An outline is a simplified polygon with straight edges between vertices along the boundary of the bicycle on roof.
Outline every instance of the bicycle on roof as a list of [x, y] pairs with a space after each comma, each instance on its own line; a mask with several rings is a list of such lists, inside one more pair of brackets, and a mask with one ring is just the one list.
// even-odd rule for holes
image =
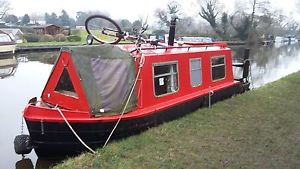
[[121, 30], [120, 26], [113, 20], [110, 18], [106, 16], [102, 15], [93, 15], [89, 17], [88, 17], [85, 22], [85, 28], [89, 35], [88, 34], [87, 43], [92, 45], [93, 39], [101, 43], [116, 44], [118, 44], [122, 39], [127, 40], [134, 42], [139, 46], [143, 43], [145, 43], [152, 42], [147, 40], [141, 35], [147, 30], [148, 26], [148, 25], [144, 23], [141, 28], [140, 30], [136, 30], [134, 31], [134, 35], [129, 35], [129, 33]]

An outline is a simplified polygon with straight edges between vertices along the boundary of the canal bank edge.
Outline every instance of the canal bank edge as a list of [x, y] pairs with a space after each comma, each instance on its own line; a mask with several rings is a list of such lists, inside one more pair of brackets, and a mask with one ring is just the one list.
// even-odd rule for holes
[[77, 45], [71, 44], [69, 45], [49, 45], [33, 46], [17, 46], [16, 49], [16, 53], [35, 52], [39, 52], [52, 51], [59, 51], [62, 47], [67, 46], [79, 46]]
[[[43, 45], [31, 46], [32, 45], [25, 46], [27, 45], [16, 46], [16, 53], [32, 52], [36, 52], [51, 51], [59, 51], [62, 47], [67, 46], [73, 46], [86, 45], [84, 44], [64, 44], [62, 45]], [[224, 43], [226, 43], [230, 46], [246, 45], [244, 41], [228, 41]]]
[[231, 168], [272, 168], [275, 166], [279, 168], [297, 168], [300, 164], [299, 157], [300, 139], [299, 135], [300, 125], [300, 106], [298, 102], [300, 95], [300, 72], [297, 72], [260, 88], [218, 103], [212, 106], [212, 109], [204, 108], [198, 110], [184, 117], [151, 129], [137, 136], [133, 136], [123, 140], [114, 142], [110, 144], [104, 149], [98, 149], [96, 155], [86, 153], [74, 158], [71, 158], [53, 168], [218, 168], [222, 167]]

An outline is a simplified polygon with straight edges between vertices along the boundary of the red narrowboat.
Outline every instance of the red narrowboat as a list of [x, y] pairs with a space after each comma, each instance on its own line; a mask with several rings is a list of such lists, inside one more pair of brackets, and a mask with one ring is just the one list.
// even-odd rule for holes
[[29, 131], [32, 144], [38, 156], [60, 155], [79, 152], [85, 149], [66, 123], [64, 117], [84, 142], [90, 147], [95, 148], [103, 145], [121, 116], [122, 111], [125, 107], [121, 120], [111, 138], [119, 138], [137, 133], [157, 124], [179, 117], [204, 105], [208, 105], [209, 101], [214, 102], [248, 90], [249, 84], [233, 79], [231, 51], [225, 44], [216, 44], [188, 45], [159, 48], [148, 46], [130, 53], [136, 45], [106, 45], [71, 47], [63, 48], [51, 74], [39, 101], [31, 101], [24, 110], [24, 116]]
[[246, 74], [242, 79], [234, 80], [231, 51], [225, 43], [183, 43], [172, 45], [154, 46], [150, 44], [143, 44], [138, 47], [133, 44], [113, 45], [107, 44], [66, 47], [62, 49], [40, 98], [31, 99], [23, 112], [30, 136], [30, 140], [35, 151], [38, 156], [57, 156], [73, 154], [89, 149], [94, 149], [104, 145], [110, 139], [122, 138], [137, 133], [166, 121], [174, 119], [193, 111], [202, 106], [207, 106], [214, 102], [248, 90], [249, 86]]

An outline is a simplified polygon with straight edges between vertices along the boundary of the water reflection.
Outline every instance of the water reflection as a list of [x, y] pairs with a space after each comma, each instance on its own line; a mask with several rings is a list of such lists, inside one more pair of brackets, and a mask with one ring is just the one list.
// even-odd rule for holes
[[23, 158], [25, 159], [21, 159], [21, 160], [16, 162], [15, 167], [17, 169], [33, 169], [34, 167], [32, 162], [31, 159], [27, 158]]
[[[253, 47], [250, 49], [251, 69], [251, 75], [252, 87], [256, 88], [261, 86], [267, 83], [272, 82], [281, 78], [289, 74], [299, 71], [300, 69], [299, 65], [300, 61], [300, 47], [299, 43], [290, 45], [282, 43], [280, 47], [273, 45], [257, 47]], [[243, 52], [244, 48], [234, 48], [233, 57], [235, 58], [239, 58], [243, 56]]]
[[44, 169], [53, 167], [56, 164], [60, 162], [57, 160], [38, 159], [37, 160], [35, 166], [33, 163], [30, 158], [22, 158], [21, 160], [17, 161], [15, 165], [15, 169]]
[[54, 64], [58, 56], [58, 52], [37, 52], [35, 53], [24, 54], [22, 55], [27, 55], [28, 60], [31, 61], [36, 61], [47, 64]]
[[[29, 154], [23, 159], [14, 152], [13, 143], [14, 137], [21, 133], [21, 118], [22, 112], [29, 99], [35, 96], [39, 97], [47, 81], [54, 62], [58, 56], [58, 52], [49, 52], [45, 53], [30, 53], [7, 57], [5, 59], [1, 56], [0, 63], [5, 63], [0, 71], [5, 78], [0, 78], [0, 111], [1, 115], [0, 122], [0, 132], [1, 136], [0, 143], [0, 147], [1, 151], [0, 156], [0, 168], [7, 169], [31, 167], [35, 165], [35, 168], [49, 168], [45, 166], [53, 165], [53, 160], [50, 161], [38, 159], [34, 151]], [[26, 125], [24, 127], [24, 134], [28, 133]]]
[[1, 56], [0, 57], [0, 79], [8, 78], [9, 76], [13, 76], [15, 73], [17, 69], [17, 67], [20, 62], [37, 61], [48, 64], [54, 64], [55, 61], [57, 57], [57, 53], [51, 52], [38, 52], [40, 53], [21, 54], [20, 54], [16, 57], [15, 55]]
[[4, 57], [0, 57], [0, 79], [2, 79], [6, 78], [10, 76], [13, 76], [16, 71], [16, 70], [18, 63], [16, 58], [14, 57], [16, 56], [6, 56]]

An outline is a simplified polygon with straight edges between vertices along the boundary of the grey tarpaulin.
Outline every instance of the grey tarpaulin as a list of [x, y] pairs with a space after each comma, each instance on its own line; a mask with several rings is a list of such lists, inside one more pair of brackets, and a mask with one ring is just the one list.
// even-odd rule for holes
[[[130, 54], [129, 52], [121, 50], [118, 46], [103, 44], [105, 45], [89, 46], [83, 46], [65, 47], [61, 50], [70, 52], [72, 60], [75, 66], [75, 68], [81, 80], [81, 84], [85, 92], [92, 114], [110, 114], [114, 113], [118, 114], [122, 109], [125, 103], [131, 88], [134, 82], [136, 74], [134, 62], [134, 58]], [[126, 113], [136, 106], [136, 99], [135, 91], [126, 110]]]

